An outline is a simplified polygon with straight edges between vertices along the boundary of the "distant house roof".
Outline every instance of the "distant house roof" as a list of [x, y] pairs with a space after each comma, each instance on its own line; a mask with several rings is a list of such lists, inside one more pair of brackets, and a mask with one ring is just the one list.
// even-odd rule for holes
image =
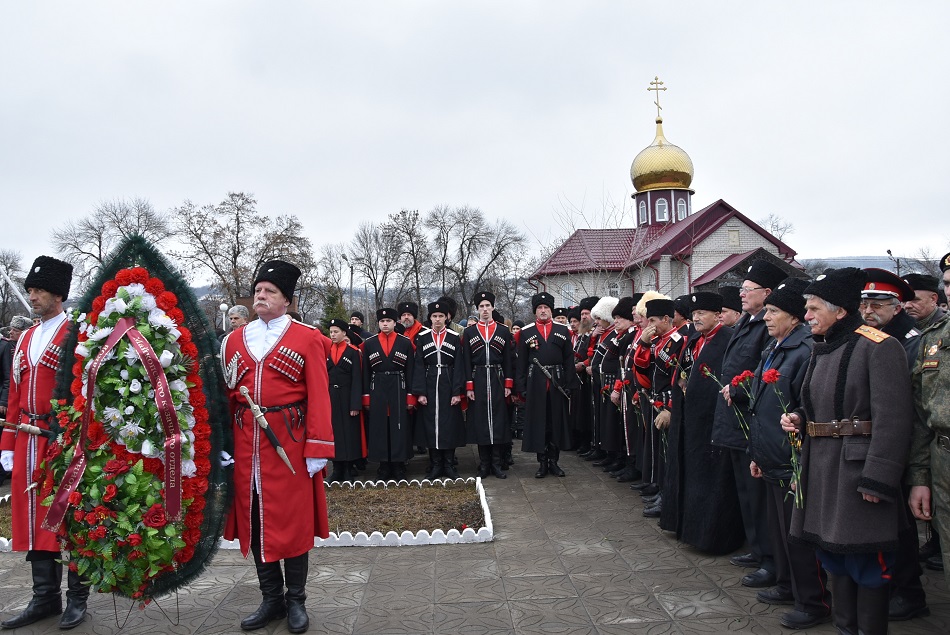
[[735, 272], [738, 268], [738, 272], [743, 274], [747, 271], [747, 267], [753, 260], [762, 259], [768, 260], [791, 276], [798, 277], [806, 277], [800, 266], [795, 260], [789, 263], [763, 248], [759, 247], [743, 253], [731, 255], [692, 282], [692, 287], [700, 287], [714, 282], [730, 272]]
[[721, 199], [680, 221], [641, 228], [597, 229], [581, 229], [574, 232], [539, 268], [531, 277], [574, 273], [597, 270], [604, 271], [621, 271], [628, 267], [643, 263], [656, 261], [662, 256], [688, 256], [692, 254], [693, 247], [701, 242], [731, 218], [737, 218], [775, 246], [780, 254], [787, 260], [793, 259], [796, 252], [783, 242], [746, 217]]
[[546, 260], [532, 277], [597, 270], [623, 270], [629, 259], [631, 247], [638, 231], [632, 228], [622, 228], [618, 229], [578, 229]]

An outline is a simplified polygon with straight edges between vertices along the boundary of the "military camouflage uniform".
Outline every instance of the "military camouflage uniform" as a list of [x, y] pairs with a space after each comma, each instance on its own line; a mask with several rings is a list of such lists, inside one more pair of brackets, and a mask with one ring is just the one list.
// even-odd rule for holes
[[[923, 485], [931, 488], [931, 493], [933, 521], [943, 545], [950, 545], [950, 316], [945, 315], [921, 334], [919, 356], [912, 375], [915, 421], [909, 466], [910, 485]], [[950, 584], [950, 551], [945, 550], [943, 554], [945, 576]]]

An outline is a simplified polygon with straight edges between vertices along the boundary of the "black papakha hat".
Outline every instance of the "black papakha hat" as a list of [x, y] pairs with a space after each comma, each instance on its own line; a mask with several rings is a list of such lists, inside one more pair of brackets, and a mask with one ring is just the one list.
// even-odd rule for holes
[[493, 321], [504, 324], [504, 318], [502, 314], [494, 308], [492, 312], [492, 317]]
[[796, 317], [803, 322], [806, 314], [804, 292], [809, 285], [809, 281], [794, 277], [789, 277], [780, 283], [765, 300], [765, 305], [772, 305]]
[[523, 320], [517, 319], [518, 320], [514, 320], [512, 325], [513, 327], [518, 326], [516, 327], [522, 328], [526, 325], [525, 324]]
[[396, 310], [392, 308], [381, 308], [376, 311], [376, 315], [377, 321], [384, 319], [391, 319], [395, 321], [398, 321], [399, 314], [397, 314]]
[[427, 312], [430, 317], [434, 313], [443, 313], [448, 317], [451, 313], [445, 303], [440, 300], [427, 304]]
[[362, 333], [358, 326], [350, 324], [347, 333], [348, 338], [350, 339], [350, 343], [355, 346], [359, 346], [363, 341]]
[[577, 305], [568, 309], [567, 314], [568, 319], [575, 319], [579, 321], [581, 318], [580, 309]]
[[532, 295], [531, 300], [532, 310], [536, 311], [539, 305], [545, 305], [553, 310], [555, 302], [553, 296], [549, 293], [543, 292]]
[[418, 305], [413, 302], [402, 302], [397, 305], [397, 310], [400, 316], [405, 313], [410, 313], [414, 318], [418, 318]]
[[654, 299], [646, 303], [646, 317], [661, 317], [666, 316], [672, 318], [674, 317], [675, 310], [674, 301], [670, 299]]
[[[830, 303], [845, 309], [849, 313], [854, 313], [858, 311], [862, 292], [868, 275], [862, 270], [851, 266], [837, 269], [829, 269], [820, 275], [803, 290], [803, 294], [814, 295]], [[766, 303], [770, 302], [767, 298]]]
[[897, 298], [901, 303], [915, 299], [914, 289], [909, 284], [892, 272], [878, 268], [864, 268], [868, 277], [862, 293], [862, 298], [875, 299]]
[[691, 315], [691, 296], [687, 295], [682, 295], [674, 298], [674, 310], [686, 319], [689, 319]]
[[345, 332], [349, 331], [350, 324], [344, 320], [338, 319], [331, 319], [327, 325], [328, 330], [331, 327], [336, 327], [340, 329]]
[[436, 301], [443, 306], [445, 314], [451, 318], [455, 316], [457, 312], [457, 305], [456, 301], [452, 298], [447, 296], [442, 296]]
[[739, 288], [734, 286], [723, 286], [725, 287], [720, 287], [719, 292], [722, 297], [722, 308], [728, 308], [740, 313], [743, 312]]
[[578, 307], [581, 311], [586, 310], [589, 312], [597, 303], [601, 299], [596, 296], [591, 296], [582, 299], [579, 303]]
[[749, 280], [765, 288], [773, 289], [782, 281], [788, 277], [786, 272], [770, 262], [766, 260], [759, 259], [752, 262], [743, 279]]
[[704, 292], [696, 292], [689, 296], [690, 302], [690, 312], [698, 310], [703, 310], [719, 313], [723, 306], [723, 297], [718, 293], [702, 291]]
[[353, 311], [350, 315], [351, 318], [355, 317], [359, 319], [361, 323], [362, 322], [365, 323], [365, 318], [363, 313], [359, 311]]
[[924, 274], [914, 273], [903, 276], [903, 280], [914, 290], [928, 291], [934, 293], [938, 293], [939, 283], [940, 281], [934, 276]]
[[558, 307], [554, 308], [552, 313], [553, 317], [558, 317], [562, 316], [567, 317], [568, 315], [568, 309], [564, 307]]
[[643, 297], [644, 293], [643, 292], [636, 292], [631, 296], [634, 304], [635, 307]]
[[47, 256], [40, 255], [33, 263], [24, 281], [24, 287], [28, 292], [30, 288], [40, 289], [61, 297], [63, 301], [67, 300], [69, 292], [73, 268], [72, 264]]
[[611, 316], [614, 317], [619, 316], [628, 320], [632, 320], [633, 313], [636, 303], [632, 297], [627, 296], [619, 299], [618, 304], [612, 309]]
[[473, 304], [476, 308], [482, 301], [487, 300], [493, 305], [495, 304], [495, 295], [488, 291], [481, 291], [476, 293], [473, 299]]
[[270, 282], [278, 288], [287, 300], [292, 302], [296, 284], [301, 274], [300, 269], [293, 264], [280, 260], [271, 260], [262, 265], [254, 281], [253, 285], [256, 289], [257, 283], [265, 281]]

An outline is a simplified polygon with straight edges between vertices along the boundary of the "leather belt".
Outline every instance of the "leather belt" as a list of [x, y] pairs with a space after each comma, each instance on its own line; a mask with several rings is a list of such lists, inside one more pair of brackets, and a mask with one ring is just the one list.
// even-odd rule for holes
[[498, 364], [489, 364], [487, 365], [474, 365], [475, 368], [495, 368], [500, 369], [502, 365]]
[[807, 422], [807, 434], [812, 437], [827, 437], [854, 436], [870, 436], [872, 424], [871, 420], [843, 420], [839, 421], [835, 420], [825, 423]]
[[938, 434], [935, 440], [938, 447], [946, 452], [950, 452], [950, 436]]
[[41, 414], [31, 413], [26, 410], [21, 408], [21, 414], [27, 417], [31, 422], [41, 421], [48, 422], [52, 417], [54, 413], [50, 412], [45, 414]]

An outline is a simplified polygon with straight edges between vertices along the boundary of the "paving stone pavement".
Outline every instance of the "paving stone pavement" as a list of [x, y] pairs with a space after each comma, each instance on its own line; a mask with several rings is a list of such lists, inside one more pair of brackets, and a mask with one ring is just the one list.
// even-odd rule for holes
[[[637, 494], [568, 451], [561, 455], [567, 478], [533, 479], [536, 464], [533, 455], [515, 453], [516, 462], [506, 480], [488, 478], [485, 484], [495, 528], [494, 542], [469, 545], [325, 548], [312, 550], [307, 602], [311, 621], [310, 633], [373, 635], [457, 634], [462, 635], [584, 635], [728, 633], [783, 633], [777, 619], [789, 607], [773, 607], [756, 601], [755, 592], [738, 584], [745, 571], [730, 565], [727, 557], [710, 557], [682, 545], [641, 514], [643, 507]], [[163, 598], [143, 610], [132, 609], [123, 629], [117, 627], [116, 606], [123, 621], [131, 604], [108, 594], [90, 597], [90, 616], [72, 633], [187, 634], [240, 633], [239, 621], [258, 606], [260, 599], [254, 567], [234, 551], [220, 551], [202, 577], [175, 596]], [[890, 625], [891, 634], [950, 633], [950, 595], [942, 575], [927, 571], [924, 580], [932, 616]], [[22, 554], [0, 554], [0, 613], [4, 618], [20, 610], [30, 599], [30, 575]], [[16, 632], [29, 634], [60, 633], [57, 620], [49, 619]], [[474, 473], [474, 447], [460, 453], [462, 474]], [[263, 630], [274, 635], [288, 632], [282, 620]], [[410, 475], [422, 474], [424, 456], [413, 460]], [[829, 624], [812, 629], [808, 633], [835, 633]]]

